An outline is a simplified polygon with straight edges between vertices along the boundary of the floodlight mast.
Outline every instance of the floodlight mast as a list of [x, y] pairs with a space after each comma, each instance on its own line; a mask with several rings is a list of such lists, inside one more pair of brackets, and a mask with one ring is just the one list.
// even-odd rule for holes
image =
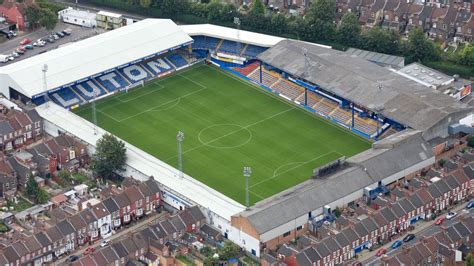
[[[311, 63], [310, 65], [310, 60], [307, 53], [307, 48], [303, 47], [302, 49], [303, 57], [304, 55], [305, 64], [304, 77], [302, 78], [308, 79], [309, 75], [309, 70]], [[307, 99], [308, 89], [305, 85], [304, 100], [304, 105], [307, 106]]]
[[240, 45], [241, 47], [240, 38], [240, 27], [241, 23], [240, 18], [236, 17], [234, 17], [234, 24], [236, 25], [237, 29], [237, 40], [236, 44], [237, 48], [237, 51], [240, 51]]
[[246, 204], [246, 208], [249, 209], [249, 178], [252, 172], [251, 169], [251, 167], [247, 167], [247, 166], [243, 168], [243, 174], [245, 178], [246, 199], [245, 200]]
[[184, 140], [184, 134], [182, 131], [178, 131], [177, 138], [176, 136], [178, 148], [178, 165], [180, 179], [184, 177], [183, 169], [182, 152], [182, 143]]
[[96, 105], [96, 99], [97, 93], [94, 89], [93, 94], [92, 109], [93, 115], [92, 113], [93, 117], [94, 131], [94, 135], [97, 135], [98, 132], [97, 127], [97, 122]]

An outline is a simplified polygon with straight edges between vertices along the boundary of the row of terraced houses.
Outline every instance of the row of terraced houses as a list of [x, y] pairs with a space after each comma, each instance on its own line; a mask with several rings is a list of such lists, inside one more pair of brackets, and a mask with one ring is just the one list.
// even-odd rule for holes
[[109, 237], [113, 234], [114, 230], [130, 223], [132, 220], [140, 218], [155, 211], [160, 204], [160, 190], [157, 182], [151, 177], [147, 181], [125, 187], [117, 193], [113, 193], [98, 203], [94, 205], [87, 204], [86, 207], [75, 214], [62, 220], [51, 226], [43, 228], [35, 228], [36, 232], [27, 238], [16, 241], [0, 250], [0, 265], [23, 265], [30, 264], [41, 265], [39, 264], [50, 262], [64, 254], [72, 251], [83, 245], [95, 242], [100, 239]]

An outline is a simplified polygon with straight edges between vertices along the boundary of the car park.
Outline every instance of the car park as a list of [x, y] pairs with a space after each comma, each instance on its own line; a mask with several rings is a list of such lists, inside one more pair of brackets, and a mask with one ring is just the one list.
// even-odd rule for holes
[[446, 219], [446, 217], [440, 217], [433, 223], [436, 225], [441, 225]]
[[415, 239], [416, 236], [413, 234], [409, 234], [407, 235], [403, 238], [403, 242], [408, 242], [414, 239]]
[[379, 251], [378, 249], [375, 255], [378, 257], [379, 257], [386, 253], [388, 251], [384, 248], [380, 248]]
[[392, 249], [395, 249], [401, 246], [403, 243], [401, 240], [398, 240], [394, 242], [391, 246]]
[[31, 40], [28, 38], [24, 38], [20, 43], [20, 45], [25, 45], [31, 43]]

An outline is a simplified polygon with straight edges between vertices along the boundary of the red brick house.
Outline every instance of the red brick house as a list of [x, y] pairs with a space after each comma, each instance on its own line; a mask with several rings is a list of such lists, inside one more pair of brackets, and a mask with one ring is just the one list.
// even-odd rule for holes
[[26, 16], [25, 11], [27, 7], [31, 6], [36, 2], [33, 0], [27, 0], [20, 2], [13, 0], [5, 0], [0, 6], [0, 15], [6, 18], [9, 23], [17, 24], [20, 30], [24, 30], [28, 25]]

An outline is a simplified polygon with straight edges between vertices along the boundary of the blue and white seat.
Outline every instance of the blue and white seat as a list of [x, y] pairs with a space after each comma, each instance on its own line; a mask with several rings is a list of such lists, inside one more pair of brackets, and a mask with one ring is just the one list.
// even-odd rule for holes
[[225, 40], [224, 40], [221, 45], [219, 49], [220, 52], [222, 52], [240, 55], [243, 45], [233, 41]]
[[94, 97], [98, 97], [107, 93], [97, 84], [91, 80], [89, 80], [72, 86], [72, 89], [77, 93], [84, 99], [89, 101], [93, 99]]
[[108, 90], [110, 92], [123, 88], [131, 84], [118, 73], [115, 71], [108, 73], [98, 77], [94, 80]]
[[267, 48], [258, 46], [252, 45], [249, 44], [246, 49], [244, 53], [245, 58], [246, 57], [250, 57], [255, 58], [260, 54], [267, 50]]
[[72, 91], [73, 90], [69, 87], [62, 89], [53, 93], [49, 96], [54, 102], [66, 108], [76, 105], [81, 103], [83, 101]]
[[154, 76], [156, 76], [162, 73], [164, 73], [174, 69], [174, 67], [168, 62], [162, 58], [157, 58], [159, 59], [154, 59], [142, 64], [142, 66], [149, 70]]
[[151, 77], [150, 73], [143, 68], [143, 67], [138, 64], [134, 65], [131, 65], [127, 67], [120, 69], [119, 72], [129, 81], [133, 84], [147, 79]]
[[167, 57], [176, 68], [182, 67], [187, 65], [189, 63], [179, 54], [175, 54], [177, 53], [167, 56]]

